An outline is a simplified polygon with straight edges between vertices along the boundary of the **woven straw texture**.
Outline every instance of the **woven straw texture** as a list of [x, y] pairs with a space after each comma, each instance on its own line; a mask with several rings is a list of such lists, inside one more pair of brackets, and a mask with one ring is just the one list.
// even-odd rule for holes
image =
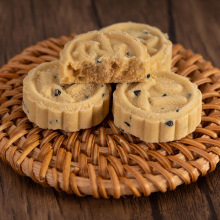
[[151, 144], [145, 143], [134, 137], [119, 130], [113, 123], [113, 118], [111, 114], [97, 127], [72, 133], [42, 129], [29, 122], [22, 109], [22, 87], [23, 79], [29, 71], [41, 63], [58, 59], [60, 51], [66, 42], [75, 36], [71, 34], [70, 38], [63, 36], [58, 39], [50, 38], [26, 49], [20, 54], [11, 59], [0, 71], [0, 156], [5, 163], [9, 163], [14, 170], [20, 174], [31, 177], [34, 181], [44, 186], [54, 187], [56, 190], [79, 196], [91, 195], [96, 198], [102, 197], [107, 198], [111, 196], [118, 198], [123, 195], [148, 196], [153, 192], [160, 191], [174, 190], [180, 184], [188, 184], [197, 180], [199, 176], [203, 176], [215, 169], [220, 157], [220, 92], [220, 71], [209, 62], [204, 60], [202, 56], [184, 48], [180, 45], [173, 45], [173, 53], [172, 70], [176, 73], [189, 78], [192, 82], [196, 83], [203, 94], [203, 101], [202, 122], [194, 132], [181, 140], [168, 143]]

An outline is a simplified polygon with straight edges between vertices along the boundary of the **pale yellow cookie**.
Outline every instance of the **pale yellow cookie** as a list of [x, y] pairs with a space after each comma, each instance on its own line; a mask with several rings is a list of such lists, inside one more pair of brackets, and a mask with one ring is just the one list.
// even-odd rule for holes
[[134, 135], [144, 141], [153, 143], [160, 142], [166, 142], [180, 139], [184, 137], [188, 134], [194, 131], [201, 121], [202, 97], [201, 93], [195, 84], [190, 82], [187, 78], [181, 76], [170, 72], [160, 71], [151, 73], [151, 75], [148, 82], [144, 83], [136, 83], [118, 84], [116, 90], [113, 95], [113, 112], [115, 125], [128, 133]]
[[130, 35], [135, 37], [139, 39], [147, 48], [149, 54], [151, 58], [151, 61], [150, 70], [156, 70], [169, 71], [171, 70], [172, 54], [172, 45], [171, 41], [168, 40], [168, 35], [163, 33], [157, 28], [149, 25], [131, 22], [123, 22], [125, 23], [120, 23], [114, 24], [102, 29], [102, 30], [106, 31], [107, 30], [112, 30], [126, 32]]
[[80, 129], [84, 129], [89, 128], [98, 124], [103, 120], [108, 113], [111, 93], [111, 86], [106, 84], [95, 84], [97, 83], [79, 84], [63, 85], [59, 83], [58, 77], [59, 73], [59, 61], [54, 61], [52, 62], [44, 63], [33, 69], [29, 73], [25, 78], [23, 82], [23, 109], [30, 121], [42, 128], [54, 129], [61, 129], [67, 131], [76, 131]]
[[149, 55], [147, 52], [147, 48], [137, 39], [125, 33], [113, 31], [105, 32], [93, 31], [78, 36], [66, 44], [60, 55], [60, 82], [64, 84], [75, 83], [86, 83], [90, 82], [103, 83], [126, 82], [144, 81], [146, 76], [150, 69], [149, 59]]

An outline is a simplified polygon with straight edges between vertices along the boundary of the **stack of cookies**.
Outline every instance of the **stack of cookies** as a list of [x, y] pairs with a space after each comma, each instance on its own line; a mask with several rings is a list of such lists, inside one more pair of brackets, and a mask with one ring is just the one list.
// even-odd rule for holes
[[[201, 121], [201, 94], [196, 85], [192, 83], [186, 78], [171, 72], [172, 50], [172, 45], [167, 36], [157, 28], [144, 24], [128, 22], [111, 25], [99, 31], [93, 31], [79, 35], [67, 43], [60, 54], [60, 60], [41, 64], [30, 71], [23, 84], [23, 109], [29, 119], [41, 128], [58, 129], [70, 132], [93, 127], [102, 122], [109, 112], [112, 101], [112, 110], [115, 125], [123, 131], [138, 137], [143, 141], [152, 143], [161, 142], [166, 142], [180, 139], [194, 131]], [[113, 102], [111, 96], [112, 92], [111, 83], [117, 83], [116, 89], [113, 94]]]

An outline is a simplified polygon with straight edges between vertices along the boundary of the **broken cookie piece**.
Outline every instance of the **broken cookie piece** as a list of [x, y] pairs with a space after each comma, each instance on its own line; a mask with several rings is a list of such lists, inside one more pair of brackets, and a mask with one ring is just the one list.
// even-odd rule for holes
[[194, 131], [201, 121], [202, 97], [200, 91], [194, 83], [192, 83], [186, 78], [171, 72], [160, 71], [151, 73], [151, 77], [147, 83], [132, 83], [118, 84], [113, 96], [113, 108], [114, 122], [116, 126], [146, 142], [154, 143], [161, 142], [166, 142], [180, 139], [184, 137], [188, 134]]
[[59, 61], [54, 61], [52, 62], [44, 63], [31, 70], [25, 78], [23, 82], [23, 110], [27, 115], [28, 119], [37, 125], [42, 128], [46, 128], [55, 130], [60, 129], [67, 131], [76, 131], [83, 129], [90, 128], [100, 123], [105, 118], [109, 111], [109, 107], [111, 92], [111, 86], [106, 84], [95, 84], [97, 83], [79, 84], [63, 85], [58, 81], [59, 69]]
[[140, 40], [125, 33], [113, 31], [94, 31], [79, 35], [67, 43], [60, 54], [60, 74], [59, 79], [61, 84], [84, 83], [94, 82], [99, 83], [142, 82], [146, 80], [146, 76], [150, 69], [149, 55], [145, 46], [140, 41]]

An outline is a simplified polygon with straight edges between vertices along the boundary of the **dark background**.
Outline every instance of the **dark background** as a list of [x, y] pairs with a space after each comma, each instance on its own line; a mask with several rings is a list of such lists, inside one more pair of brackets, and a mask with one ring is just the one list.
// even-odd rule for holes
[[[57, 37], [74, 33], [80, 33], [96, 29], [121, 21], [133, 21], [145, 23], [159, 27], [163, 32], [167, 32], [173, 43], [180, 43], [185, 47], [203, 55], [205, 59], [212, 61], [214, 66], [220, 67], [220, 0], [214, 0], [143, 0], [131, 0], [127, 1], [111, 0], [82, 0], [78, 1], [64, 0], [0, 0], [0, 65], [5, 64], [11, 58], [27, 47], [49, 37]], [[220, 167], [205, 177], [200, 177], [196, 183], [180, 186], [174, 192], [160, 193], [154, 193], [149, 198], [144, 197], [138, 198], [128, 197], [117, 200], [112, 198], [108, 200], [100, 199], [95, 199], [91, 197], [79, 198], [75, 196], [57, 192], [53, 189], [43, 187], [34, 183], [30, 178], [20, 176], [0, 160], [0, 219], [77, 219], [175, 219], [220, 219]]]

